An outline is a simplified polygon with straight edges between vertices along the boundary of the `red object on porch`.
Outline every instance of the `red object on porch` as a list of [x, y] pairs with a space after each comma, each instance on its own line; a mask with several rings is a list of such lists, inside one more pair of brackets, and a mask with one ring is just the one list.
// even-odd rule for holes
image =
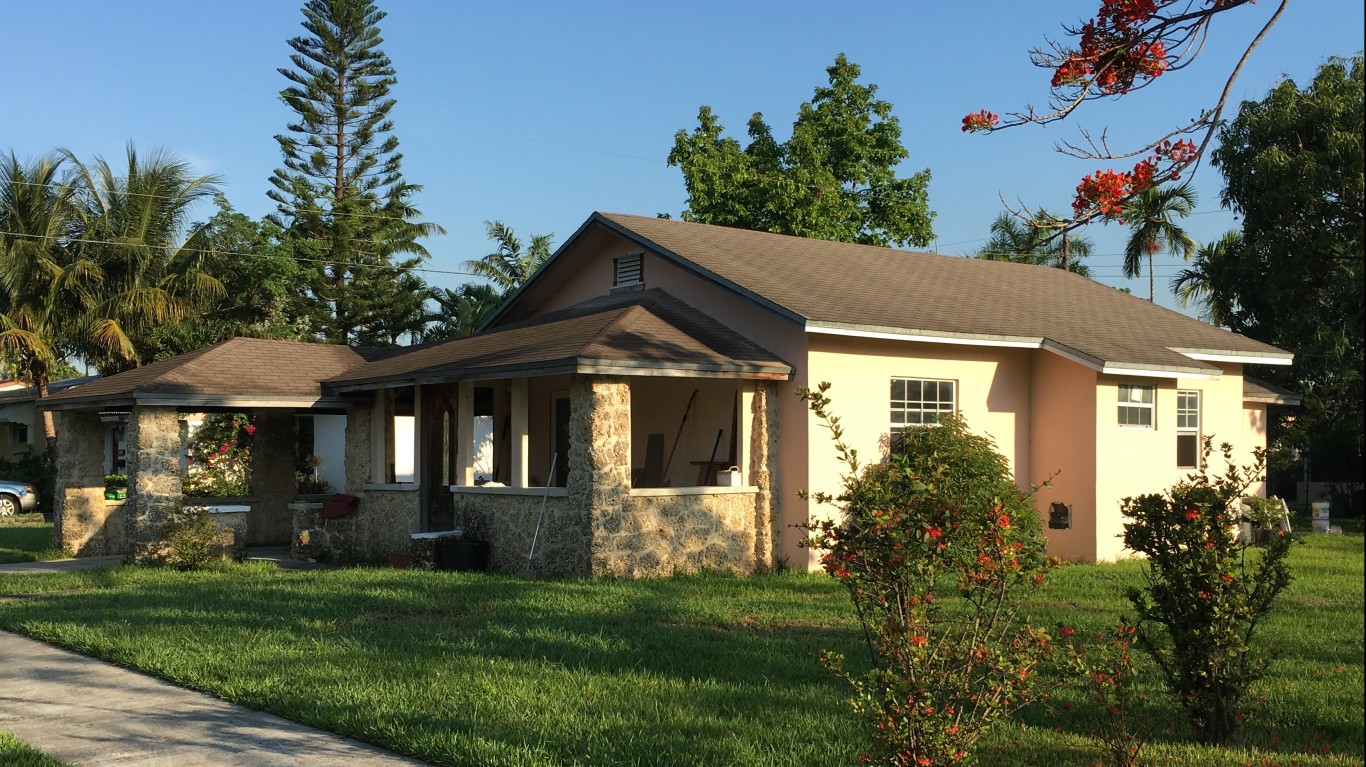
[[336, 518], [345, 516], [354, 512], [358, 509], [361, 498], [353, 495], [338, 493], [323, 501], [322, 516], [326, 518]]

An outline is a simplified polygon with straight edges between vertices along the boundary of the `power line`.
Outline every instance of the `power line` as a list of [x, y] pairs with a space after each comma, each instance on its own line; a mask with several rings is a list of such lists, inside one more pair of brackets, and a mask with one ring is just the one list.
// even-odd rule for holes
[[[190, 247], [180, 247], [173, 250], [184, 252], [251, 258], [291, 260], [297, 262], [357, 268], [391, 269], [395, 271], [478, 277], [483, 276], [474, 272], [454, 270], [444, 270], [418, 266], [403, 266], [388, 264], [373, 264], [361, 262], [349, 262], [293, 256], [276, 256], [265, 254]], [[0, 230], [0, 235], [52, 242], [68, 242], [86, 244], [110, 245], [128, 247], [130, 243], [97, 239], [61, 237], [6, 231]]]

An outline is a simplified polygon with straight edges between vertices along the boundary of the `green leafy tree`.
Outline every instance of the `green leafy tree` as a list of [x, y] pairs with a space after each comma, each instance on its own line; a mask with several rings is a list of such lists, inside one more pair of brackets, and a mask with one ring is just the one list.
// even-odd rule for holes
[[877, 86], [859, 84], [860, 68], [840, 54], [827, 70], [830, 85], [816, 88], [812, 100], [801, 105], [789, 139], [779, 144], [761, 114], [755, 113], [748, 122], [749, 144], [742, 148], [735, 139], [723, 137], [724, 129], [709, 107], [701, 106], [695, 130], [678, 132], [667, 162], [682, 169], [688, 197], [684, 220], [830, 240], [878, 245], [928, 245], [934, 237], [928, 199], [929, 169], [898, 179], [894, 168], [910, 155], [901, 143], [901, 128], [889, 102], [876, 98]]
[[1211, 159], [1227, 180], [1222, 202], [1242, 218], [1242, 241], [1229, 268], [1211, 272], [1210, 297], [1216, 304], [1228, 308], [1228, 328], [1296, 353], [1295, 365], [1258, 373], [1272, 382], [1305, 394], [1305, 409], [1296, 419], [1297, 440], [1310, 447], [1319, 468], [1335, 458], [1346, 468], [1360, 470], [1363, 426], [1363, 231], [1365, 227], [1363, 193], [1363, 56], [1327, 60], [1305, 88], [1286, 78], [1259, 101], [1243, 102], [1236, 117], [1220, 131], [1221, 144]]
[[1089, 278], [1091, 270], [1081, 260], [1093, 254], [1094, 246], [1089, 238], [1078, 236], [1053, 237], [1056, 230], [1064, 222], [1043, 210], [1027, 221], [1007, 213], [1000, 214], [990, 227], [991, 236], [983, 247], [975, 254], [976, 258], [1063, 268]]
[[76, 261], [84, 264], [85, 307], [74, 330], [74, 345], [78, 354], [106, 376], [151, 362], [156, 345], [151, 339], [161, 326], [179, 321], [223, 297], [223, 285], [210, 270], [202, 227], [189, 227], [190, 215], [196, 204], [217, 194], [219, 180], [212, 176], [196, 176], [188, 163], [171, 152], [157, 151], [142, 157], [130, 142], [126, 151], [125, 165], [119, 170], [99, 156], [87, 166], [65, 149], [63, 154], [73, 167], [73, 197], [80, 235], [73, 243]]
[[379, 24], [386, 16], [367, 0], [310, 0], [302, 8], [307, 35], [290, 39], [292, 67], [278, 70], [290, 83], [280, 96], [298, 118], [277, 138], [285, 165], [273, 173], [269, 195], [277, 204], [277, 217], [294, 257], [314, 265], [310, 291], [314, 301], [313, 330], [320, 337], [335, 343], [393, 343], [425, 316], [424, 304], [428, 294], [413, 271], [430, 256], [419, 238], [445, 233], [438, 225], [421, 221], [412, 199], [422, 187], [406, 182], [401, 172], [402, 153], [389, 115], [396, 101], [388, 95], [397, 78], [390, 59], [382, 52]]
[[1184, 260], [1189, 260], [1196, 248], [1196, 243], [1174, 219], [1187, 217], [1195, 210], [1196, 194], [1188, 185], [1173, 187], [1154, 187], [1143, 190], [1124, 203], [1122, 218], [1131, 230], [1124, 251], [1123, 273], [1128, 279], [1140, 276], [1145, 256], [1149, 275], [1149, 301], [1154, 301], [1154, 284], [1153, 259], [1156, 254], [1165, 251], [1178, 255]]
[[269, 219], [255, 220], [235, 210], [223, 195], [214, 198], [219, 210], [207, 222], [191, 225], [198, 233], [197, 244], [208, 251], [204, 254], [205, 266], [222, 284], [224, 289], [222, 297], [180, 322], [161, 326], [152, 333], [153, 356], [158, 359], [170, 357], [239, 336], [301, 340], [308, 338], [307, 303], [302, 295], [307, 290], [308, 268], [290, 257], [283, 230]]

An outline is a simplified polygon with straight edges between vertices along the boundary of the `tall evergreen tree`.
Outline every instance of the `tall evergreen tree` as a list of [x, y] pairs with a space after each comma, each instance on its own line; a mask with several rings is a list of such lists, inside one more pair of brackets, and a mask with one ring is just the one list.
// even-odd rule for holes
[[436, 224], [424, 222], [411, 200], [422, 187], [406, 182], [401, 173], [402, 156], [389, 114], [396, 102], [388, 95], [397, 78], [390, 60], [381, 50], [380, 22], [386, 15], [367, 0], [309, 0], [302, 9], [307, 35], [290, 39], [292, 67], [278, 70], [290, 83], [280, 96], [298, 117], [278, 139], [285, 165], [273, 173], [269, 195], [277, 204], [277, 220], [285, 229], [294, 257], [315, 265], [310, 291], [314, 300], [313, 331], [321, 338], [336, 343], [390, 343], [418, 315], [429, 292], [412, 271], [430, 256], [418, 239], [445, 232]]

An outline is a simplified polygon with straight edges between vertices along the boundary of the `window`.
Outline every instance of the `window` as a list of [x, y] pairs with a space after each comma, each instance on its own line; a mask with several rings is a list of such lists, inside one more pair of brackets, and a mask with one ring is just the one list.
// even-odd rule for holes
[[1178, 390], [1177, 398], [1177, 468], [1192, 469], [1199, 467], [1200, 449], [1200, 392], [1192, 390]]
[[1154, 401], [1154, 386], [1145, 384], [1119, 384], [1118, 423], [1121, 427], [1149, 429], [1153, 429]]
[[640, 253], [614, 258], [614, 278], [613, 287], [621, 287], [643, 284], [643, 257]]
[[942, 415], [956, 412], [956, 382], [948, 380], [906, 379], [891, 379], [891, 404], [890, 429], [893, 436], [900, 434], [908, 426], [936, 424]]

